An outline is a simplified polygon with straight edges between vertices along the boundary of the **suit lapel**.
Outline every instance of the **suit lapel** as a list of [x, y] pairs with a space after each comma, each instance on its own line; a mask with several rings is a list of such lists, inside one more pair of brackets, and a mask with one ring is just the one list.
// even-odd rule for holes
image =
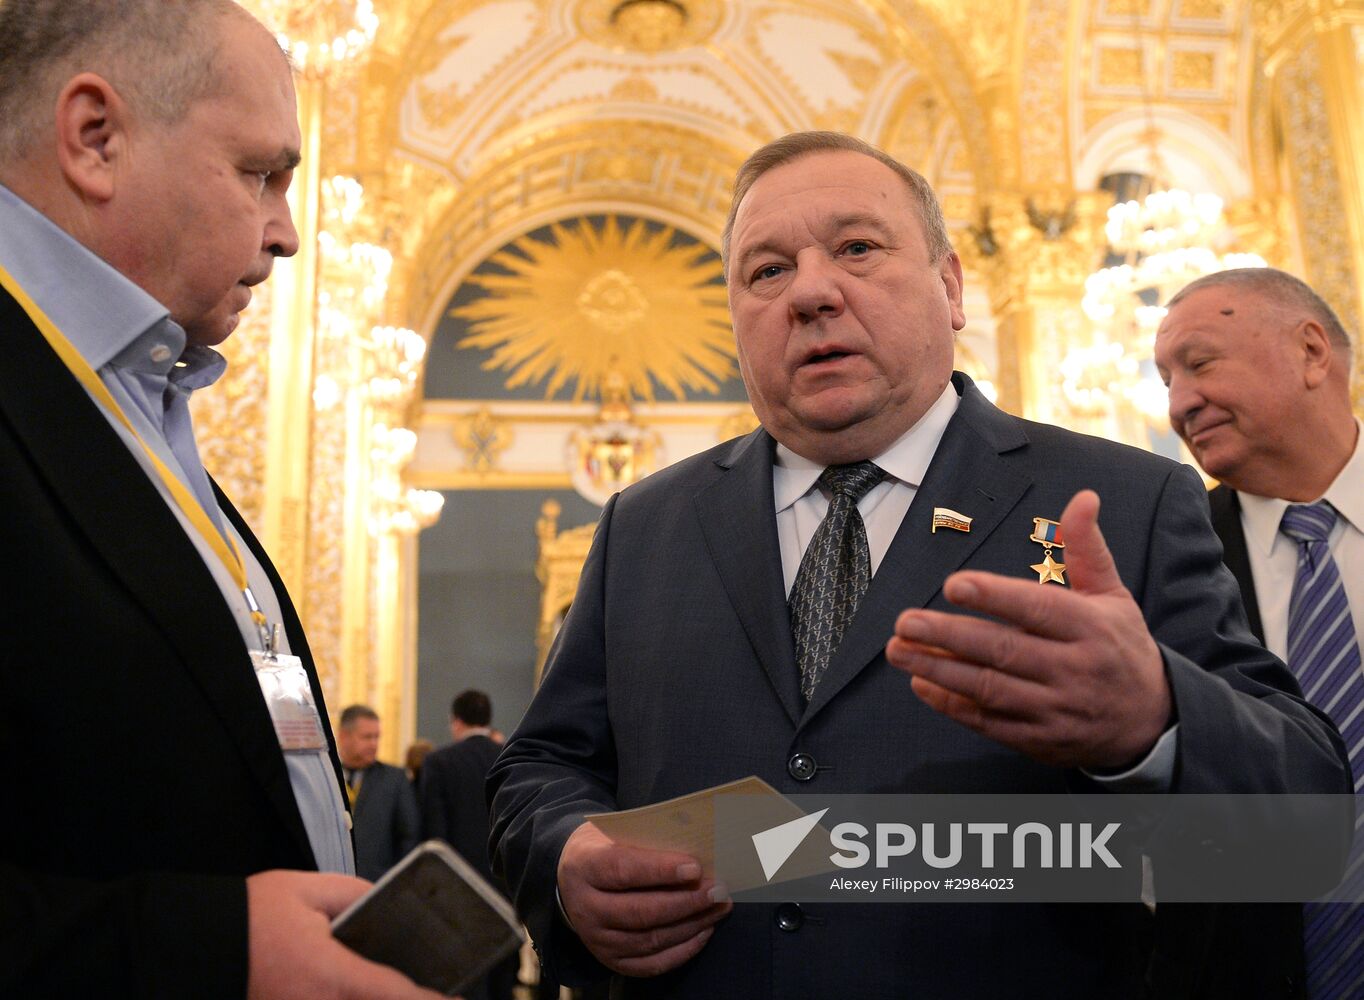
[[[927, 606], [939, 592], [946, 577], [960, 568], [999, 525], [1033, 483], [1020, 464], [1002, 456], [1028, 443], [1019, 422], [991, 406], [965, 376], [957, 376], [962, 398], [957, 411], [946, 430], [913, 501], [873, 579], [855, 617], [817, 687], [801, 723], [805, 724], [883, 651], [901, 610]], [[945, 506], [974, 518], [969, 533], [931, 530], [934, 507]]]
[[737, 442], [727, 456], [716, 463], [726, 472], [695, 497], [695, 505], [707, 546], [731, 603], [776, 694], [794, 726], [801, 714], [798, 676], [783, 583], [783, 574], [775, 520], [772, 475], [774, 442], [765, 431], [760, 430]]
[[[0, 329], [5, 331], [6, 349], [16, 363], [0, 365], [0, 417], [7, 420], [32, 457], [34, 467], [95, 554], [109, 566], [193, 676], [308, 860], [312, 853], [270, 719], [235, 622], [197, 549], [97, 405], [71, 376], [15, 301], [0, 289]], [[154, 551], [147, 547], [149, 537], [159, 540]]]
[[1250, 564], [1247, 544], [1241, 519], [1241, 509], [1237, 492], [1224, 485], [1218, 485], [1208, 496], [1212, 524], [1223, 545], [1223, 561], [1233, 574], [1239, 586], [1250, 629], [1260, 642], [1264, 643], [1263, 628]]

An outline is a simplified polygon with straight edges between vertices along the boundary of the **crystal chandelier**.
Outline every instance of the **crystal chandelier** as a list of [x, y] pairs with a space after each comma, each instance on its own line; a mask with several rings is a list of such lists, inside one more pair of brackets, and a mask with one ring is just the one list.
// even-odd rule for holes
[[[1141, 197], [1120, 201], [1108, 210], [1105, 231], [1110, 251], [1107, 265], [1086, 278], [1082, 307], [1093, 327], [1092, 343], [1073, 349], [1062, 362], [1062, 392], [1075, 414], [1088, 417], [1136, 415], [1147, 427], [1164, 430], [1168, 397], [1152, 365], [1156, 330], [1167, 311], [1162, 304], [1186, 284], [1203, 275], [1233, 267], [1265, 266], [1263, 259], [1251, 254], [1222, 254], [1218, 248], [1224, 233], [1222, 198], [1210, 192], [1193, 193], [1170, 185], [1160, 153], [1162, 134], [1157, 125], [1143, 56], [1141, 60], [1141, 101], [1146, 121], [1145, 136], [1149, 164], [1142, 180]], [[1132, 30], [1134, 38], [1142, 37], [1139, 11], [1133, 7]], [[1135, 443], [1144, 444], [1145, 429], [1129, 429]]]
[[1100, 269], [1087, 279], [1082, 307], [1092, 323], [1112, 340], [1139, 354], [1145, 353], [1166, 310], [1159, 305], [1191, 280], [1206, 274], [1234, 267], [1265, 266], [1263, 259], [1253, 254], [1219, 254], [1214, 248], [1223, 231], [1222, 198], [1210, 193], [1193, 194], [1180, 189], [1156, 189], [1139, 201], [1133, 199], [1110, 207], [1105, 231], [1112, 252], [1125, 258], [1122, 263]]
[[[1105, 231], [1110, 250], [1107, 265], [1086, 278], [1082, 307], [1093, 328], [1092, 342], [1072, 349], [1061, 362], [1063, 396], [1074, 412], [1084, 417], [1136, 415], [1148, 428], [1166, 430], [1167, 394], [1155, 371], [1152, 359], [1156, 331], [1167, 310], [1162, 305], [1188, 282], [1207, 274], [1234, 267], [1266, 266], [1264, 259], [1252, 254], [1221, 253], [1219, 247], [1224, 237], [1223, 200], [1214, 193], [1193, 193], [1170, 185], [1160, 153], [1162, 134], [1157, 126], [1144, 56], [1141, 60], [1141, 100], [1146, 122], [1144, 138], [1149, 159], [1140, 197], [1121, 201], [1108, 210]], [[1142, 29], [1139, 8], [1132, 7], [1132, 37], [1141, 38]], [[1144, 444], [1145, 430], [1135, 430], [1135, 443]]]
[[355, 60], [371, 46], [380, 22], [371, 0], [255, 0], [263, 21], [276, 29], [278, 39], [301, 71], [312, 77], [325, 76], [335, 68]]
[[[1167, 310], [1161, 304], [1192, 280], [1228, 268], [1265, 266], [1265, 261], [1255, 254], [1219, 253], [1215, 248], [1223, 235], [1222, 198], [1210, 193], [1191, 193], [1180, 189], [1157, 187], [1140, 200], [1124, 201], [1110, 208], [1105, 230], [1112, 253], [1123, 261], [1101, 269], [1086, 278], [1082, 307], [1095, 330], [1095, 344], [1072, 351], [1063, 362], [1063, 391], [1069, 403], [1077, 412], [1094, 417], [1103, 411], [1105, 393], [1134, 407], [1152, 426], [1162, 427], [1166, 409], [1165, 393], [1150, 366], [1156, 331]], [[1097, 367], [1110, 377], [1100, 378]]]

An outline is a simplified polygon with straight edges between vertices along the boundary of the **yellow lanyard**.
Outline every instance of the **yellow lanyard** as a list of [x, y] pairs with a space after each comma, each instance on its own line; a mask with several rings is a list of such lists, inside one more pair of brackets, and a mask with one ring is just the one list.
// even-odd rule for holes
[[218, 530], [194, 495], [143, 440], [100, 378], [68, 339], [26, 293], [4, 267], [0, 265], [0, 284], [20, 305], [70, 372], [126, 429], [141, 447], [163, 484], [186, 518], [221, 561], [244, 596], [252, 619], [265, 635], [266, 619], [250, 590], [244, 561], [234, 542]]

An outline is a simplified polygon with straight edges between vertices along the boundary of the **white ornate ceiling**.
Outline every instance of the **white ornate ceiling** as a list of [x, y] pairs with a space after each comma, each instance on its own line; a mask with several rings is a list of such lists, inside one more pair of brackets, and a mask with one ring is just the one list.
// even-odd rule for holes
[[654, 34], [630, 32], [609, 17], [613, 6], [592, 0], [487, 0], [466, 5], [413, 46], [408, 55], [415, 72], [401, 99], [398, 144], [402, 153], [460, 179], [467, 178], [491, 150], [526, 141], [566, 126], [609, 119], [680, 127], [716, 136], [741, 148], [796, 128], [829, 127], [862, 133], [877, 132], [890, 107], [918, 74], [898, 57], [884, 22], [868, 4], [832, 2], [686, 0], [686, 20], [670, 35], [667, 22]]

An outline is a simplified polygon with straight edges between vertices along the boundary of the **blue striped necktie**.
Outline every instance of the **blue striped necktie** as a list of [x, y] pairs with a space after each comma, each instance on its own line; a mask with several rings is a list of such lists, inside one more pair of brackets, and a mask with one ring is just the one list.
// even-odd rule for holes
[[[1289, 505], [1284, 514], [1279, 529], [1298, 543], [1297, 569], [1290, 600], [1287, 647], [1288, 661], [1308, 700], [1326, 712], [1341, 731], [1349, 756], [1357, 799], [1364, 781], [1364, 676], [1359, 645], [1342, 580], [1327, 541], [1338, 516], [1326, 500], [1308, 505]], [[1314, 1000], [1342, 1000], [1364, 996], [1364, 906], [1333, 903], [1308, 903], [1304, 908], [1304, 940], [1307, 963], [1308, 995]], [[1364, 883], [1364, 838], [1358, 837], [1359, 817], [1355, 844], [1350, 855], [1348, 871], [1337, 895], [1341, 898], [1358, 898]]]

